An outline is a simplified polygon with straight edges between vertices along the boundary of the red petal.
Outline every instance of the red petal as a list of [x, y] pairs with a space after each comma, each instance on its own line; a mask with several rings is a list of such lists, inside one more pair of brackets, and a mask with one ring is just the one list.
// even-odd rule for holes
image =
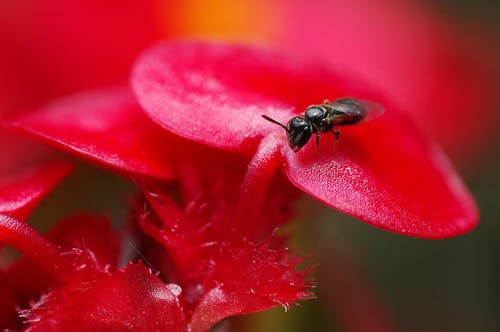
[[23, 171], [18, 171], [14, 174], [3, 175], [0, 178], [0, 213], [22, 220], [26, 219], [27, 217], [40, 201], [62, 180], [72, 172], [73, 166], [69, 163], [65, 161], [56, 161], [54, 162], [45, 164], [36, 168], [26, 169]]
[[10, 217], [0, 214], [0, 241], [10, 245], [28, 257], [47, 273], [52, 275], [56, 280], [63, 277], [60, 273], [68, 270], [68, 260], [61, 256], [61, 251], [44, 237], [28, 225]]
[[[46, 237], [59, 247], [59, 252], [55, 255], [67, 258], [67, 263], [64, 268], [58, 270], [56, 279], [52, 274], [55, 265], [39, 254], [42, 250], [36, 246], [36, 242], [28, 242], [24, 251], [27, 255], [6, 268], [4, 281], [0, 286], [0, 294], [11, 294], [10, 307], [12, 313], [15, 307], [26, 308], [33, 299], [38, 299], [43, 292], [65, 282], [72, 277], [76, 268], [81, 268], [84, 264], [89, 265], [101, 271], [106, 271], [117, 266], [120, 255], [120, 245], [122, 238], [120, 234], [113, 230], [111, 223], [107, 218], [86, 214], [81, 214], [68, 217], [57, 224]], [[8, 325], [5, 319], [1, 321], [0, 328], [14, 328], [19, 318]], [[9, 242], [19, 250], [23, 250], [23, 245], [20, 240]], [[29, 226], [18, 227], [19, 231], [24, 228], [30, 230]], [[0, 237], [4, 238], [3, 231], [0, 230]], [[33, 275], [37, 275], [37, 279], [33, 279]], [[33, 258], [37, 264], [33, 265]]]
[[145, 117], [129, 91], [125, 89], [116, 89], [91, 92], [60, 99], [35, 112], [19, 116], [12, 121], [10, 125], [43, 140], [104, 165], [129, 173], [142, 174], [159, 178], [169, 178], [173, 176], [169, 156], [169, 151], [177, 146], [170, 136]]
[[315, 151], [313, 144], [308, 145], [297, 154], [286, 148], [287, 173], [291, 181], [308, 193], [327, 204], [380, 228], [403, 234], [427, 238], [442, 238], [457, 235], [468, 231], [476, 225], [478, 216], [474, 202], [442, 153], [432, 144], [427, 141], [407, 120], [396, 114], [390, 109], [381, 117], [365, 124], [343, 128], [338, 146], [333, 150], [332, 135], [323, 135], [320, 154]]
[[305, 277], [308, 271], [294, 271], [299, 260], [288, 257], [285, 250], [275, 250], [269, 249], [269, 241], [259, 245], [248, 243], [243, 243], [238, 246], [231, 247], [224, 243], [220, 244], [218, 250], [221, 254], [211, 258], [211, 265], [210, 277], [205, 280], [204, 288], [206, 292], [195, 309], [191, 322], [192, 331], [206, 331], [218, 321], [231, 316], [264, 310], [281, 304], [286, 309], [297, 300], [311, 299], [315, 296], [310, 292]]
[[22, 313], [29, 319], [33, 321], [26, 331], [125, 331], [188, 331], [183, 316], [183, 311], [178, 299], [180, 288], [173, 285], [166, 285], [141, 264], [131, 265], [112, 274], [96, 273], [91, 279], [87, 273], [76, 274], [74, 279], [63, 287], [49, 294], [34, 305], [32, 309]]
[[326, 98], [334, 97], [344, 82], [336, 75], [325, 76], [325, 68], [293, 61], [281, 54], [247, 47], [201, 43], [171, 43], [158, 45], [145, 53], [136, 64], [132, 77], [132, 84], [141, 104], [152, 119], [168, 130], [184, 137], [221, 148], [240, 151], [255, 149], [261, 137], [277, 129], [261, 118], [261, 114], [266, 114], [285, 123], [292, 114], [302, 110], [310, 104], [321, 102]]

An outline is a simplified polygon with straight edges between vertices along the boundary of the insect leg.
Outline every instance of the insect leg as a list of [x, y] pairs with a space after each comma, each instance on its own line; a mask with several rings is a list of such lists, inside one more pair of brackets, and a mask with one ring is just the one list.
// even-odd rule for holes
[[340, 130], [334, 130], [330, 131], [335, 135], [335, 140], [333, 144], [333, 150], [335, 150], [338, 143], [338, 142], [340, 135]]
[[319, 150], [320, 135], [317, 133], [316, 134], [316, 140], [315, 138], [316, 144], [316, 152], [320, 151]]
[[335, 141], [336, 143], [339, 139], [340, 135], [340, 130], [333, 130], [331, 131], [335, 136]]

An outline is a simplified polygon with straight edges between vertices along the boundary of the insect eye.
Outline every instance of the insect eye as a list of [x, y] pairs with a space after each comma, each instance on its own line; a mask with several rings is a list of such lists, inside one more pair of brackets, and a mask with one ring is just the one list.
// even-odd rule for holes
[[304, 118], [300, 117], [293, 117], [288, 124], [288, 139], [289, 145], [293, 151], [297, 151], [306, 144], [309, 140], [312, 134], [312, 129], [310, 124]]
[[302, 128], [303, 127], [307, 127], [308, 125], [307, 121], [304, 118], [297, 116], [292, 118], [291, 119], [288, 124], [288, 127], [290, 130]]
[[322, 120], [326, 117], [327, 113], [325, 109], [318, 106], [312, 106], [307, 109], [305, 113], [305, 117], [310, 121], [314, 123], [317, 123]]

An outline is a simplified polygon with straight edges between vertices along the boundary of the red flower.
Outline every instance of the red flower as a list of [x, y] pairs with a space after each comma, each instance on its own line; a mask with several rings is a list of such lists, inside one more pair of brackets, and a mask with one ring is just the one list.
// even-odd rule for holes
[[[27, 331], [60, 331], [73, 330], [77, 331], [102, 330], [112, 328], [117, 331], [127, 330], [135, 326], [137, 331], [144, 331], [156, 329], [165, 330], [172, 329], [181, 331], [184, 326], [178, 301], [170, 286], [164, 284], [146, 268], [139, 263], [115, 271], [120, 253], [119, 249], [121, 236], [112, 230], [108, 220], [90, 215], [77, 215], [61, 222], [49, 235], [57, 246], [46, 240], [26, 225], [0, 215], [0, 237], [20, 250], [37, 265], [34, 266], [23, 260], [10, 267], [6, 274], [7, 285], [17, 295], [14, 302], [17, 306], [24, 304], [22, 299], [39, 298], [29, 309], [19, 311], [20, 315], [27, 324]], [[42, 277], [34, 281], [32, 277], [35, 271]]]
[[[441, 238], [456, 235], [470, 230], [477, 223], [477, 213], [474, 203], [461, 182], [437, 147], [427, 139], [391, 104], [356, 79], [340, 75], [324, 67], [290, 59], [284, 55], [250, 48], [198, 43], [178, 43], [159, 45], [145, 53], [135, 66], [132, 82], [140, 102], [151, 118], [166, 129], [179, 135], [206, 144], [250, 156], [254, 155], [246, 181], [255, 183], [256, 188], [249, 188], [250, 205], [259, 204], [259, 194], [276, 169], [284, 162], [284, 170], [291, 181], [301, 189], [327, 204], [381, 228], [404, 234], [429, 238]], [[332, 135], [323, 135], [319, 154], [310, 143], [298, 154], [289, 149], [282, 129], [263, 120], [260, 114], [266, 114], [283, 123], [312, 104], [345, 96], [376, 100], [385, 105], [386, 111], [383, 116], [365, 124], [342, 128], [342, 138], [336, 150], [332, 149]]]
[[[205, 150], [205, 157], [197, 159], [197, 164], [208, 165], [201, 173], [192, 173], [194, 165], [185, 165], [185, 176], [192, 181], [184, 181], [180, 190], [183, 195], [182, 208], [160, 189], [148, 184], [140, 184], [157, 216], [146, 213], [140, 217], [140, 224], [143, 230], [152, 237], [166, 249], [177, 271], [170, 275], [183, 289], [184, 312], [188, 318], [188, 324], [193, 331], [206, 331], [216, 322], [225, 317], [266, 309], [279, 304], [287, 308], [298, 299], [308, 299], [313, 297], [304, 281], [304, 276], [310, 271], [293, 272], [300, 259], [287, 257], [287, 250], [276, 247], [282, 240], [271, 235], [278, 219], [289, 220], [289, 214], [284, 212], [290, 203], [290, 195], [280, 194], [287, 192], [280, 187], [273, 196], [273, 201], [258, 212], [258, 224], [251, 224], [252, 220], [241, 214], [238, 203], [239, 184], [246, 164], [240, 160], [232, 160], [223, 154], [215, 152], [207, 154]], [[215, 158], [224, 161], [224, 165], [209, 165]], [[267, 237], [257, 242], [264, 233]]]
[[[288, 206], [295, 193], [281, 181], [275, 184], [268, 204], [252, 212], [261, 219], [257, 225], [238, 207], [241, 203], [240, 185], [247, 164], [244, 160], [191, 143], [168, 134], [148, 119], [125, 88], [79, 95], [50, 104], [38, 112], [19, 116], [11, 125], [49, 141], [136, 180], [157, 213], [141, 211], [135, 214], [144, 230], [165, 247], [151, 251], [151, 242], [146, 241], [141, 251], [149, 252], [147, 261], [160, 255], [159, 270], [161, 278], [173, 282], [167, 285], [140, 265], [134, 264], [115, 271], [116, 260], [86, 244], [88, 240], [105, 233], [92, 222], [93, 216], [75, 217], [62, 223], [64, 238], [85, 239], [85, 243], [72, 243], [59, 249], [32, 230], [13, 219], [3, 217], [0, 238], [38, 261], [39, 265], [51, 275], [50, 280], [38, 287], [31, 286], [30, 298], [43, 297], [30, 308], [20, 312], [28, 324], [28, 330], [63, 330], [78, 327], [86, 331], [91, 327], [105, 329], [115, 325], [118, 330], [132, 325], [136, 330], [160, 329], [206, 331], [218, 321], [228, 316], [260, 310], [281, 304], [287, 306], [297, 300], [311, 298], [305, 278], [307, 271], [294, 272], [298, 259], [288, 257], [286, 250], [279, 248], [280, 238], [271, 235], [277, 225], [290, 219]], [[182, 195], [181, 206], [174, 203], [163, 179], [178, 179]], [[27, 306], [24, 284], [14, 288], [11, 302], [23, 307]], [[98, 234], [81, 236], [74, 224], [91, 224]], [[132, 289], [126, 298], [115, 290], [122, 287]], [[225, 164], [215, 163], [209, 168], [215, 156]], [[132, 236], [145, 237], [137, 228]], [[37, 259], [38, 252], [44, 253], [43, 259]], [[121, 251], [110, 247], [116, 255]], [[166, 295], [157, 300], [162, 291]], [[53, 272], [51, 266], [60, 266]], [[169, 145], [177, 148], [165, 150]], [[230, 164], [230, 171], [223, 169]], [[6, 278], [12, 278], [9, 270]], [[45, 294], [47, 287], [52, 290]]]
[[[243, 234], [234, 216], [235, 206], [230, 198], [238, 197], [230, 190], [235, 182], [223, 183], [227, 180], [234, 180], [234, 176], [225, 176], [219, 167], [219, 177], [202, 179], [205, 186], [197, 188], [192, 182], [181, 190], [189, 197], [189, 191], [208, 194], [186, 203], [183, 213], [170, 197], [152, 187], [159, 182], [149, 182], [145, 191], [153, 207], [157, 209], [157, 217], [150, 212], [138, 214], [142, 228], [165, 246], [173, 262], [173, 267], [158, 271], [163, 279], [177, 282], [166, 284], [141, 265], [129, 263], [127, 267], [115, 271], [118, 255], [120, 235], [110, 230], [108, 221], [88, 215], [75, 216], [60, 223], [49, 235], [56, 243], [49, 242], [28, 226], [0, 214], [0, 239], [14, 246], [35, 262], [47, 280], [26, 283], [25, 261], [19, 262], [5, 273], [6, 284], [14, 294], [10, 301], [18, 306], [26, 303], [26, 298], [43, 295], [30, 309], [21, 310], [20, 314], [27, 324], [27, 331], [68, 330], [87, 331], [93, 329], [104, 329], [149, 331], [153, 329], [183, 331], [206, 331], [218, 321], [228, 316], [260, 310], [280, 304], [286, 306], [297, 299], [311, 298], [303, 279], [306, 272], [293, 272], [298, 260], [287, 258], [285, 249], [272, 249], [270, 238], [258, 244], [246, 239], [258, 234], [257, 230], [273, 225], [263, 220], [263, 225]], [[276, 201], [269, 208], [274, 211], [283, 209]], [[277, 214], [265, 212], [264, 216], [275, 218]], [[232, 163], [234, 171], [244, 163]], [[190, 179], [203, 175], [192, 173]], [[52, 289], [45, 294], [44, 289]]]
[[[295, 271], [300, 259], [289, 256], [282, 246], [284, 239], [274, 234], [275, 228], [291, 219], [290, 206], [298, 192], [276, 170], [281, 167], [292, 184], [325, 203], [360, 218], [378, 227], [399, 233], [429, 238], [443, 238], [466, 232], [476, 224], [477, 214], [473, 201], [438, 149], [386, 100], [357, 80], [336, 74], [327, 68], [261, 49], [202, 43], [173, 43], [160, 45], [145, 53], [135, 67], [132, 82], [142, 108], [127, 88], [118, 88], [84, 93], [52, 102], [35, 112], [16, 115], [6, 122], [10, 127], [132, 179], [142, 192], [131, 218], [130, 235], [137, 239], [142, 257], [127, 257], [130, 262], [125, 268], [117, 265], [117, 258], [125, 251], [118, 246], [120, 235], [110, 229], [108, 220], [90, 215], [74, 215], [59, 223], [47, 239], [28, 226], [0, 212], [0, 239], [14, 246], [33, 261], [44, 278], [27, 285], [26, 269], [16, 283], [14, 266], [0, 275], [11, 287], [4, 302], [9, 308], [20, 307], [28, 331], [110, 329], [206, 331], [223, 318], [264, 309], [280, 304], [286, 307], [297, 300], [311, 298], [305, 276], [309, 270]], [[343, 128], [340, 141], [333, 151], [334, 135], [323, 135], [318, 153], [310, 141], [298, 154], [289, 149], [283, 129], [265, 121], [260, 115], [265, 114], [282, 122], [303, 111], [308, 105], [345, 96], [375, 100], [386, 107], [384, 115], [370, 122]], [[153, 274], [139, 262], [141, 258], [160, 274]], [[22, 190], [30, 196], [31, 189], [16, 185], [12, 190]], [[56, 182], [41, 183], [45, 193]], [[38, 301], [28, 307], [29, 298]], [[19, 266], [31, 266], [19, 260]]]

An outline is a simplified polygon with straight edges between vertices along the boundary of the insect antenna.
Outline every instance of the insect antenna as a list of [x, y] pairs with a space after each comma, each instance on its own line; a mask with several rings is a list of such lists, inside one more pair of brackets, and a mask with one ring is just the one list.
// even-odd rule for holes
[[287, 127], [286, 126], [271, 118], [266, 115], [261, 115], [262, 117], [268, 121], [278, 125], [285, 129], [285, 130], [288, 134], [289, 131]]

